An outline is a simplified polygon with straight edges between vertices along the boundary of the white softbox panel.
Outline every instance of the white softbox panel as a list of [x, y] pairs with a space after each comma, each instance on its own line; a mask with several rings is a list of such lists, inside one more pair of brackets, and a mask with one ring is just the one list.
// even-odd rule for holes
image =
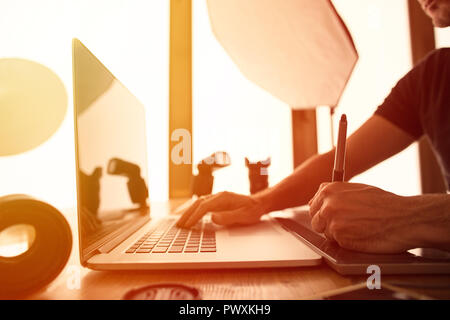
[[207, 0], [210, 19], [213, 32], [218, 40], [246, 77], [295, 109], [311, 108], [321, 105], [336, 106], [340, 98], [358, 58], [357, 52], [347, 28], [329, 0]]

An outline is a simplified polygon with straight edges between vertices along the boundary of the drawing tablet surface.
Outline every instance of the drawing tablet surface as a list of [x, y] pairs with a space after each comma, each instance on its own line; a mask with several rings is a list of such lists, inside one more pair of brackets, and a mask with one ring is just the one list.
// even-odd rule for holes
[[407, 252], [399, 254], [369, 254], [348, 250], [340, 247], [336, 242], [328, 240], [321, 234], [314, 232], [311, 228], [309, 215], [307, 210], [290, 210], [289, 214], [284, 212], [282, 216], [273, 216], [283, 227], [298, 237], [305, 243], [322, 256], [331, 267], [342, 274], [367, 274], [367, 266], [374, 265], [379, 266], [382, 274], [426, 274], [431, 273], [450, 274], [450, 254], [441, 251], [435, 250], [433, 256], [427, 257], [420, 253], [421, 250], [411, 250]]

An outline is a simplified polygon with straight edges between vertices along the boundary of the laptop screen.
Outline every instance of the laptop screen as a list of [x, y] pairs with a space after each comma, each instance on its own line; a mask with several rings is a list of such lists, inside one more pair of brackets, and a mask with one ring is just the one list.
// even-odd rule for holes
[[77, 171], [78, 213], [81, 261], [86, 261], [87, 255], [112, 238], [117, 236], [130, 227], [149, 218], [145, 118], [144, 107], [104, 66], [79, 40], [73, 39], [73, 66], [74, 106]]

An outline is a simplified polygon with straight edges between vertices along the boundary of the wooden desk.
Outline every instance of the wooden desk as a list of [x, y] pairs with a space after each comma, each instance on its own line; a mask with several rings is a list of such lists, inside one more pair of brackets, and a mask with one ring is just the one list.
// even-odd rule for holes
[[[95, 271], [80, 267], [79, 261], [76, 216], [74, 209], [66, 212], [67, 217], [71, 224], [74, 235], [74, 244], [71, 257], [65, 269], [47, 288], [24, 298], [29, 299], [121, 299], [126, 292], [133, 288], [156, 283], [180, 283], [195, 287], [200, 290], [203, 299], [303, 299], [350, 285], [366, 281], [367, 276], [342, 276], [330, 268], [324, 263], [317, 267], [256, 269], [222, 270], [125, 271]], [[435, 286], [447, 285], [442, 289], [422, 289], [414, 291], [436, 298], [450, 299], [450, 275], [428, 275], [424, 276], [382, 276], [381, 282], [399, 282]], [[156, 204], [151, 207], [162, 214], [177, 206], [180, 201], [173, 201], [168, 204]], [[81, 276], [80, 289], [70, 289], [70, 281], [78, 271]]]

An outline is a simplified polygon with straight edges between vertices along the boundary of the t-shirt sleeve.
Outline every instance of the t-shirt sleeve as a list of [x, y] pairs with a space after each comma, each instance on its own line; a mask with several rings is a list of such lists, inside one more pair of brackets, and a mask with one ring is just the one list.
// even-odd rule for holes
[[421, 77], [423, 73], [424, 61], [422, 61], [402, 78], [398, 82], [384, 101], [378, 108], [374, 114], [381, 116], [415, 138], [416, 139], [423, 135], [423, 130], [420, 119], [419, 107], [421, 99], [421, 91], [426, 88], [421, 88]]

